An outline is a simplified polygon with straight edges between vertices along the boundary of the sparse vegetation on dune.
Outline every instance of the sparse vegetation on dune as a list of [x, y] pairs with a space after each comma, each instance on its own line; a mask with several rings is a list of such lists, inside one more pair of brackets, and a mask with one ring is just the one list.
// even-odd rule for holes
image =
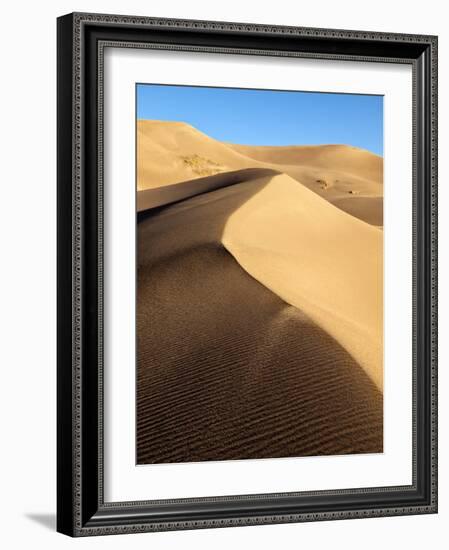
[[216, 174], [225, 170], [225, 167], [209, 159], [196, 154], [188, 156], [181, 156], [184, 166], [189, 168], [194, 174], [201, 176], [207, 176]]
[[323, 190], [327, 190], [330, 186], [330, 185], [326, 180], [322, 179], [317, 179], [316, 182], [321, 186], [319, 187]]

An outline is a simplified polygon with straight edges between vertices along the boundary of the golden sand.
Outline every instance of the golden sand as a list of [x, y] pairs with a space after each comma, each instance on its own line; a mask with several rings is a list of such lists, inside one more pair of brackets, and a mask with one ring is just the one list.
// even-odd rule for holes
[[137, 433], [138, 463], [382, 452], [382, 392], [383, 273], [382, 222], [382, 158], [349, 146], [285, 147], [246, 147], [221, 143], [182, 123], [140, 121], [138, 125], [138, 207], [142, 217], [138, 225], [137, 376]]

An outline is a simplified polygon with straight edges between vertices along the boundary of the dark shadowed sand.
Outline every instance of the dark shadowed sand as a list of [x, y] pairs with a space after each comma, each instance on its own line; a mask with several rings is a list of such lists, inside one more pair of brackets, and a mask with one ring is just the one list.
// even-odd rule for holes
[[149, 212], [138, 224], [137, 381], [137, 460], [139, 464], [154, 463], [383, 452], [382, 393], [366, 373], [343, 347], [299, 308], [288, 304], [246, 272], [220, 242], [224, 227], [231, 213], [252, 196], [255, 187], [233, 181], [232, 187], [210, 191]]

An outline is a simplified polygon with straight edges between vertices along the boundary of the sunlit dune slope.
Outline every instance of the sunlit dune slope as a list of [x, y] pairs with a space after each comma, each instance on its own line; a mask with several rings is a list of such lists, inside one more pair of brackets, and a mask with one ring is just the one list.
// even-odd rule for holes
[[273, 163], [281, 165], [302, 165], [316, 168], [331, 169], [369, 180], [375, 183], [382, 183], [383, 162], [381, 157], [362, 149], [346, 145], [335, 144], [315, 146], [250, 146], [229, 144], [232, 149], [248, 157], [259, 161]]
[[[367, 151], [345, 145], [272, 147], [236, 145], [220, 142], [204, 134], [186, 123], [144, 120], [139, 120], [137, 124], [137, 184], [138, 190], [157, 188], [225, 172], [249, 168], [270, 168], [287, 174], [341, 209], [369, 223], [377, 222], [382, 219], [382, 203], [383, 189], [382, 177], [383, 159]], [[377, 200], [357, 200], [357, 207], [352, 206], [353, 199], [373, 198]]]
[[226, 145], [211, 138], [187, 124], [179, 122], [174, 122], [139, 120], [137, 124], [137, 186], [138, 190], [159, 187], [231, 170], [259, 166], [254, 161], [243, 156]]

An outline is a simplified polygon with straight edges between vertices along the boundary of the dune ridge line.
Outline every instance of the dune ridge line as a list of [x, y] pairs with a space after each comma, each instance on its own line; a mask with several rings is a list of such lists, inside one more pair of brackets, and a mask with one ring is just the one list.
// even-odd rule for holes
[[274, 147], [223, 144], [186, 124], [157, 121], [138, 121], [137, 328], [137, 460], [138, 464], [383, 452], [383, 203], [382, 158], [346, 145]]

